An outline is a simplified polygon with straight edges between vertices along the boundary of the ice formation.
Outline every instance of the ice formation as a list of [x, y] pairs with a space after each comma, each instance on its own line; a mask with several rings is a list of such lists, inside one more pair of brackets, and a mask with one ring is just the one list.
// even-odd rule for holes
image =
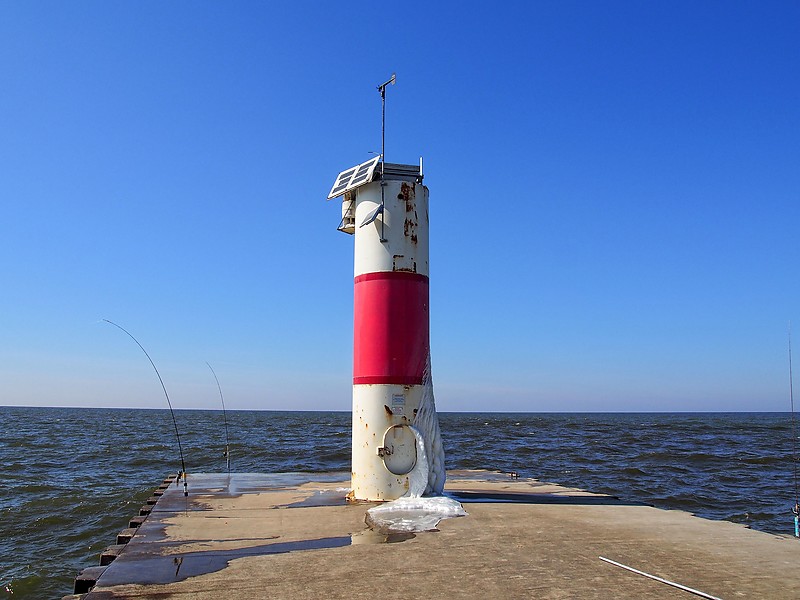
[[[444, 451], [441, 440], [441, 435], [435, 405], [431, 372], [431, 365], [430, 354], [428, 354], [423, 380], [423, 394], [414, 420], [413, 427], [418, 444], [418, 452], [417, 463], [424, 462], [426, 466], [425, 485], [421, 492], [418, 488], [419, 482], [412, 482], [408, 494], [412, 496], [433, 495], [441, 495], [444, 488], [446, 474], [444, 464]], [[421, 478], [423, 469], [419, 468], [420, 474], [411, 474], [416, 478]]]
[[442, 519], [468, 515], [460, 503], [442, 495], [445, 481], [444, 454], [437, 414], [435, 408], [430, 362], [430, 356], [428, 356], [423, 383], [424, 387], [423, 396], [412, 427], [417, 443], [417, 463], [409, 475], [409, 489], [405, 496], [372, 508], [367, 511], [366, 523], [373, 529], [387, 533], [410, 533], [434, 530]]
[[428, 497], [412, 497], [406, 496], [372, 508], [367, 511], [366, 523], [372, 528], [385, 533], [418, 532], [434, 530], [442, 519], [468, 515], [461, 504], [450, 498], [442, 496]]

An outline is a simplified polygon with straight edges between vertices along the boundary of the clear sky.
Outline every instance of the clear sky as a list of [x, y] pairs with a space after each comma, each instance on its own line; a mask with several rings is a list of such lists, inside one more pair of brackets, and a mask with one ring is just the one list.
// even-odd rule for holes
[[126, 335], [100, 320], [111, 319], [134, 333], [158, 365], [175, 408], [220, 408], [210, 362], [219, 377], [228, 409], [349, 409], [351, 404], [353, 238], [336, 231], [340, 206], [324, 199], [338, 172], [380, 151], [380, 98], [375, 88], [396, 71], [398, 83], [387, 90], [387, 161], [415, 163], [423, 155], [431, 206], [431, 315], [433, 371], [438, 410], [569, 411], [789, 410], [787, 329], [794, 320], [800, 349], [800, 2], [621, 2], [91, 2], [0, 2], [0, 405], [165, 407], [160, 385], [144, 355]]

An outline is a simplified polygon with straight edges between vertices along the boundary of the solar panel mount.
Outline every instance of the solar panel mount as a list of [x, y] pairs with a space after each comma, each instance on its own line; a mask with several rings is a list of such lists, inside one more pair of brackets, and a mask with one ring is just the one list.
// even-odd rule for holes
[[333, 185], [327, 198], [331, 199], [341, 195], [351, 190], [371, 182], [373, 178], [375, 170], [381, 159], [380, 155], [365, 162], [343, 171], [338, 175]]

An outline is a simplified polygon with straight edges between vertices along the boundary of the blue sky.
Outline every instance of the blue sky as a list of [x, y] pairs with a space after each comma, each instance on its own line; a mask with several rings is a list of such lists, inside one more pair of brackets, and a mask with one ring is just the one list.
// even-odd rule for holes
[[158, 365], [175, 408], [219, 408], [218, 391], [206, 361], [217, 371], [229, 409], [349, 409], [352, 366], [352, 238], [336, 231], [340, 207], [324, 200], [337, 173], [380, 150], [380, 99], [375, 87], [396, 71], [398, 83], [387, 91], [387, 161], [415, 163], [424, 155], [431, 200], [431, 315], [433, 372], [439, 410], [569, 411], [788, 410], [787, 326], [792, 320], [800, 330], [798, 227], [800, 223], [800, 106], [798, 2], [529, 2], [487, 3], [79, 2], [1, 2], [0, 19], [0, 405], [165, 407], [164, 396], [147, 360], [129, 338], [100, 319], [111, 319], [134, 333]]

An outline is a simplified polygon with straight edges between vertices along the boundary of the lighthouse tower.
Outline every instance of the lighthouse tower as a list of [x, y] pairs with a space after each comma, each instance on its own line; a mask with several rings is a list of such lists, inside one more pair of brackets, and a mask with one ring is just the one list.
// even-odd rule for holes
[[423, 184], [422, 160], [419, 165], [383, 163], [381, 156], [339, 173], [328, 198], [342, 197], [342, 219], [338, 229], [355, 237], [353, 402], [352, 419], [352, 498], [362, 500], [392, 500], [403, 496], [441, 493], [444, 483], [444, 460], [430, 377], [429, 312], [428, 190]]

